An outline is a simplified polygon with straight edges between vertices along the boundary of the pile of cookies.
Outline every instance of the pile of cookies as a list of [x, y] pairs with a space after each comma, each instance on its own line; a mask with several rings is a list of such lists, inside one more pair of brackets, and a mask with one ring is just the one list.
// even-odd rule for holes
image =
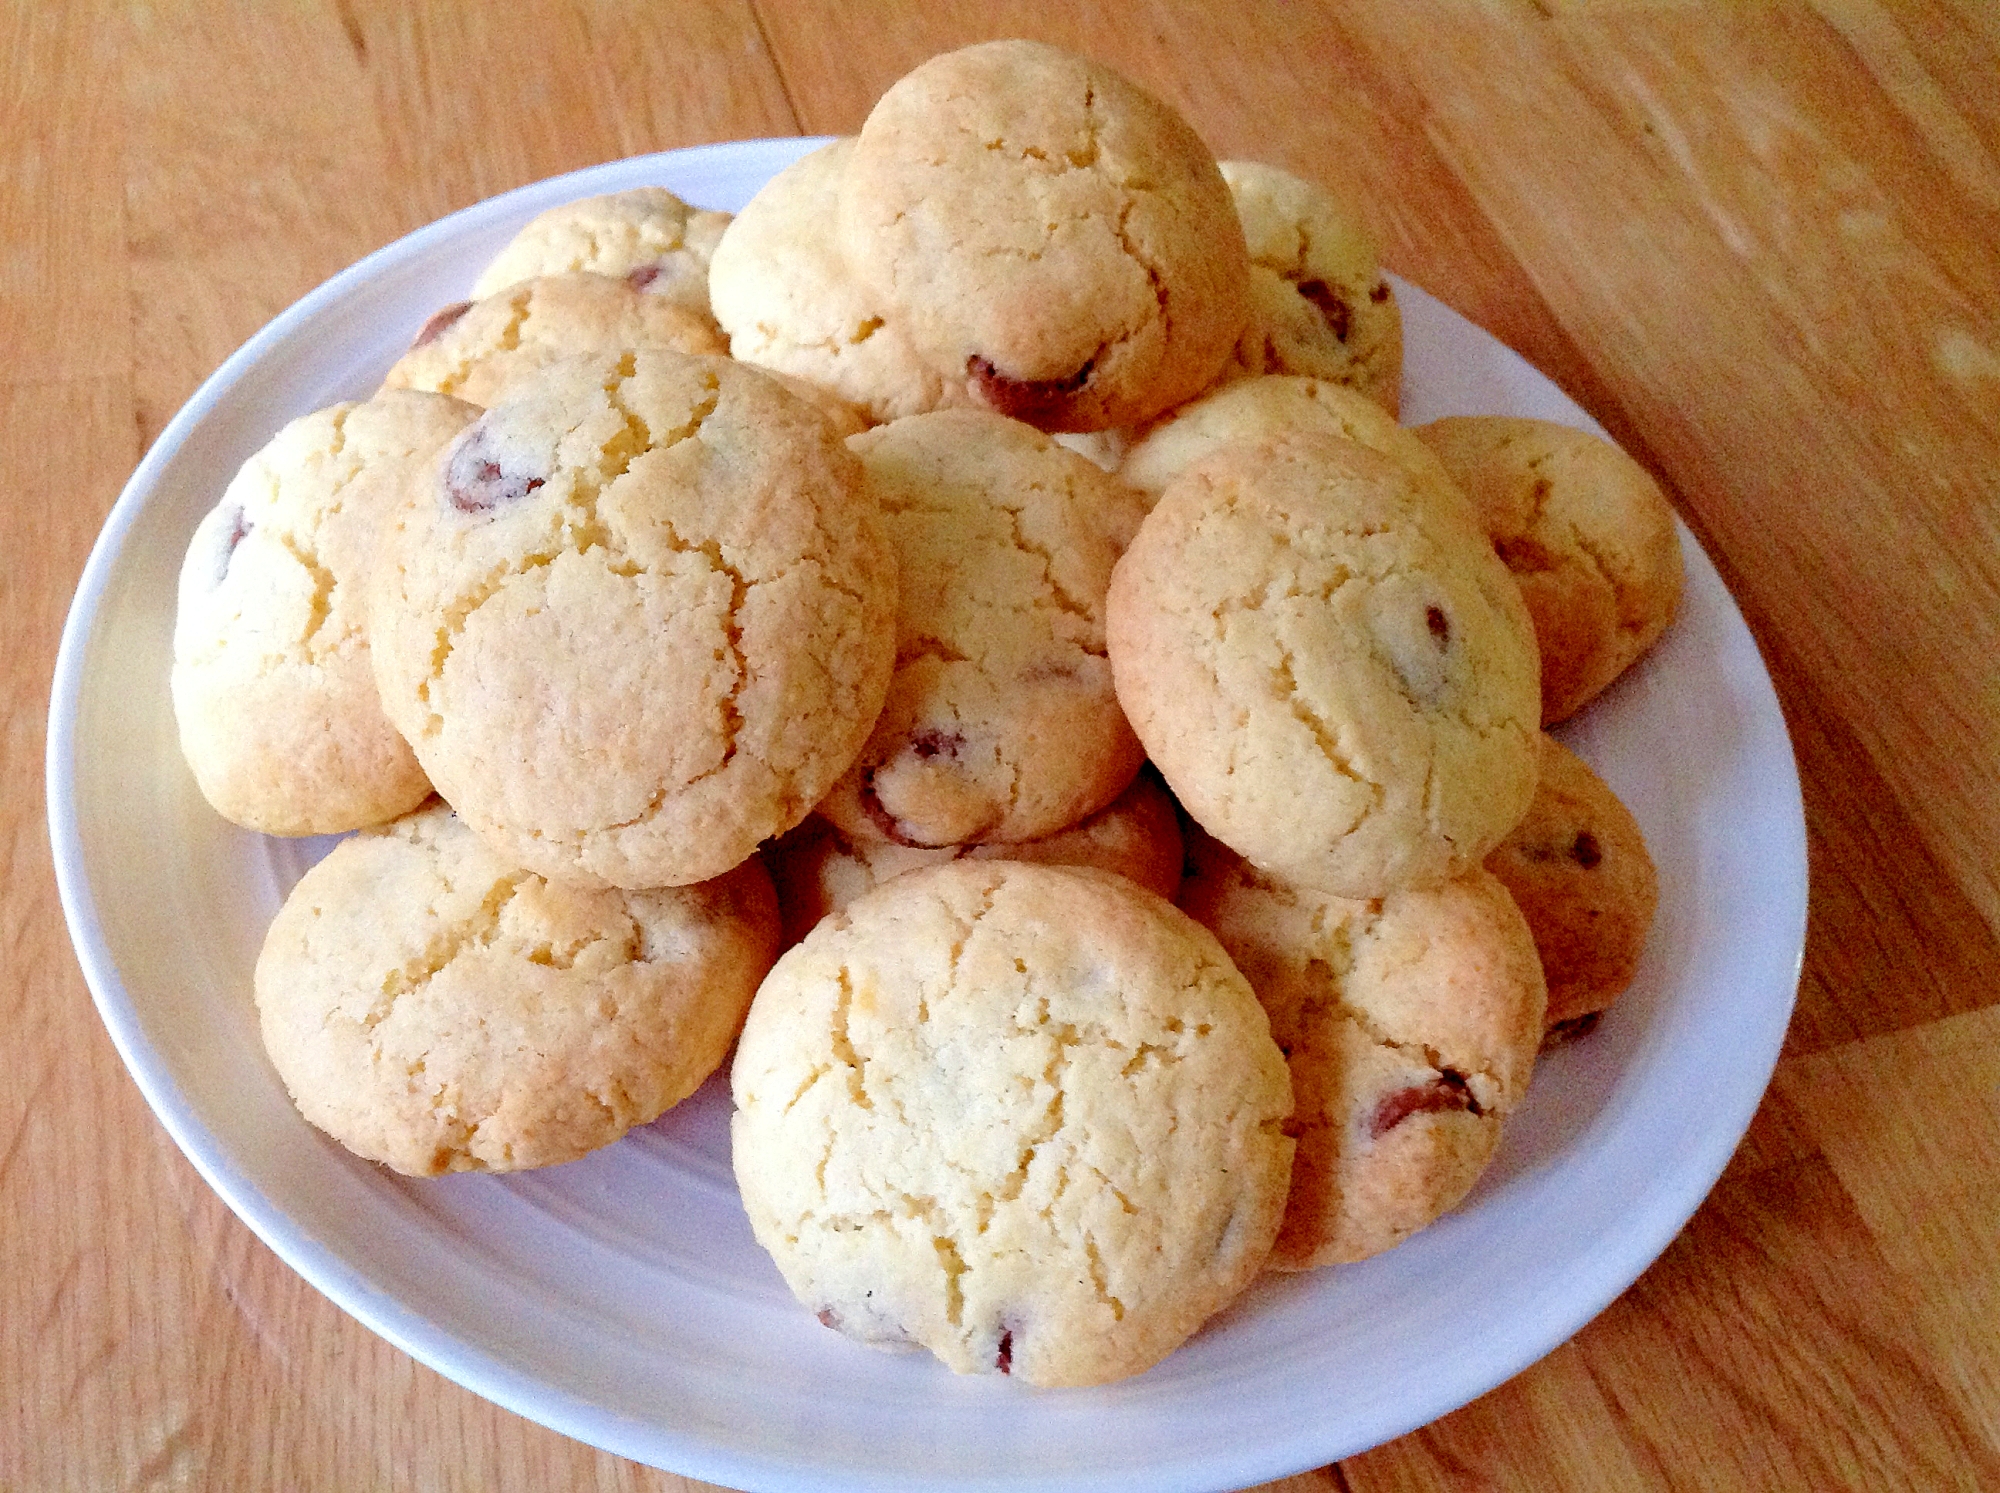
[[734, 220], [651, 189], [568, 204], [530, 223], [461, 302], [431, 317], [373, 398], [302, 416], [248, 462], [195, 533], [182, 573], [172, 689], [186, 759], [219, 813], [266, 834], [352, 834], [301, 880], [269, 930], [254, 985], [267, 1051], [304, 1116], [355, 1152], [412, 1174], [552, 1165], [608, 1143], [689, 1095], [734, 1049], [734, 1166], [752, 1227], [803, 1304], [839, 1332], [1042, 1385], [1101, 1384], [1157, 1363], [1267, 1267], [1298, 1270], [1386, 1250], [1460, 1201], [1490, 1158], [1545, 1041], [1580, 1034], [1631, 979], [1658, 893], [1637, 825], [1598, 777], [1542, 730], [1584, 706], [1659, 637], [1679, 599], [1679, 547], [1660, 490], [1615, 447], [1544, 423], [1483, 417], [1400, 426], [1401, 316], [1358, 216], [1322, 189], [1269, 166], [1216, 162], [1174, 111], [1102, 66], [1037, 44], [1001, 41], [934, 58], [889, 89], [861, 130], [781, 171]]

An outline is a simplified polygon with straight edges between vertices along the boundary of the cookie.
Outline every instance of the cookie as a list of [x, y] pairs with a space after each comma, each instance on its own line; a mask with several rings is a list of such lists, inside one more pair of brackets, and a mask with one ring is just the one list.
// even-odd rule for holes
[[874, 424], [972, 402], [963, 380], [949, 380], [930, 367], [902, 331], [885, 300], [851, 271], [834, 236], [839, 188], [853, 141], [845, 138], [806, 155], [769, 180], [721, 236], [710, 272], [711, 303], [735, 358], [815, 384], [856, 407]]
[[813, 407], [826, 421], [829, 427], [838, 438], [844, 440], [869, 428], [872, 422], [858, 409], [827, 387], [779, 370], [763, 367], [758, 371]]
[[1479, 867], [1435, 889], [1399, 891], [1373, 900], [1344, 900], [1264, 876], [1217, 842], [1197, 832], [1181, 904], [1216, 936], [1262, 1000], [1294, 1081], [1298, 1145], [1289, 1200], [1270, 1264], [1281, 1271], [1360, 1260], [1400, 1243], [1461, 1201], [1495, 1153], [1504, 1120], [1526, 1094], [1542, 1033], [1545, 991], [1532, 937], [1504, 887]]
[[1298, 434], [1273, 443], [1223, 446], [1168, 487], [1115, 570], [1108, 597], [1108, 642], [1119, 698], [1141, 742], [1184, 807], [1205, 828], [1270, 874], [1347, 897], [1370, 897], [1404, 886], [1436, 885], [1474, 867], [1523, 815], [1534, 790], [1538, 700], [1534, 640], [1517, 589], [1462, 505], [1436, 503], [1400, 466], [1349, 439]]
[[1251, 375], [1287, 374], [1317, 377], [1357, 390], [1395, 414], [1399, 405], [1403, 350], [1401, 314], [1391, 286], [1380, 270], [1378, 248], [1357, 211], [1325, 188], [1267, 164], [1225, 160], [1219, 168], [1232, 194], [1250, 254], [1250, 318], [1232, 356], [1232, 368]]
[[907, 847], [884, 841], [849, 838], [817, 813], [765, 850], [767, 864], [778, 889], [786, 947], [798, 941], [822, 919], [895, 876], [956, 859], [1001, 859], [1092, 867], [1120, 874], [1171, 901], [1181, 881], [1183, 849], [1178, 817], [1171, 797], [1153, 775], [1142, 772], [1114, 802], [1080, 823], [1042, 838], [1018, 843], [939, 847]]
[[1103, 871], [1002, 862], [959, 862], [896, 878], [824, 923], [780, 960], [757, 994], [732, 1067], [734, 1170], [753, 1229], [799, 1300], [825, 1324], [872, 1346], [925, 1346], [958, 1373], [1007, 1373], [1037, 1385], [1089, 1385], [1141, 1372], [1174, 1349], [1245, 1286], [1263, 1263], [1284, 1207], [1293, 1143], [1283, 1130], [1292, 1105], [1285, 1067], [1253, 993], [1208, 934], [1162, 899]]
[[1546, 733], [1541, 740], [1540, 770], [1535, 796], [1523, 821], [1486, 857], [1485, 866], [1510, 890], [1531, 928], [1548, 984], [1547, 1032], [1554, 1041], [1587, 1032], [1633, 978], [1658, 905], [1658, 878], [1636, 820], [1608, 785], [1574, 753]]
[[376, 671], [385, 706], [441, 793], [503, 857], [554, 879], [628, 887], [688, 884], [721, 874], [802, 818], [852, 761], [879, 711], [895, 659], [895, 560], [858, 463], [811, 408], [765, 376], [729, 361], [644, 350], [553, 365], [465, 430], [387, 528], [370, 595]]
[[1356, 391], [1325, 379], [1277, 375], [1239, 379], [1173, 412], [1138, 435], [1116, 470], [1123, 480], [1155, 498], [1192, 465], [1224, 444], [1261, 441], [1296, 433], [1321, 433], [1354, 441], [1397, 462], [1441, 502], [1463, 506], [1467, 501], [1434, 453], [1379, 404]]
[[1137, 423], [1190, 398], [1217, 376], [1247, 322], [1248, 260], [1233, 202], [1209, 151], [1175, 111], [1103, 66], [1036, 42], [995, 40], [933, 58], [899, 80], [879, 99], [856, 139], [838, 199], [841, 246], [851, 267], [885, 299], [898, 323], [934, 369], [985, 405], [1048, 430], [1082, 431]]
[[571, 1161], [649, 1122], [696, 1089], [722, 1061], [776, 949], [777, 914], [768, 878], [756, 862], [700, 886], [640, 892], [588, 891], [553, 883], [500, 861], [443, 806], [343, 841], [298, 883], [270, 927], [255, 969], [255, 997], [266, 1049], [303, 1115], [350, 1150], [410, 1175], [513, 1170]]
[[431, 318], [409, 349], [385, 376], [385, 386], [445, 393], [484, 407], [498, 403], [518, 382], [561, 358], [592, 353], [608, 354], [636, 348], [664, 348], [685, 353], [721, 354], [727, 346], [707, 316], [667, 297], [646, 293], [621, 278], [585, 273], [546, 276], [517, 284], [485, 299], [445, 308]]
[[180, 577], [170, 687], [182, 751], [205, 798], [225, 819], [268, 834], [335, 834], [396, 817], [428, 798], [431, 787], [406, 743], [381, 711], [371, 665], [365, 617], [366, 576], [377, 530], [404, 483], [479, 411], [444, 396], [389, 390], [364, 403], [343, 403], [296, 419], [246, 462], [192, 536]]
[[1104, 641], [1104, 597], [1112, 566], [1141, 518], [1137, 494], [1033, 428], [987, 411], [955, 410], [910, 417], [851, 439], [885, 515], [902, 576], [897, 626], [897, 665], [881, 716], [853, 765], [818, 809], [850, 836], [921, 846], [1036, 839], [1072, 824], [1110, 803], [1130, 781], [1144, 757], [1117, 703]]
[[636, 289], [662, 296], [703, 314], [708, 313], [708, 270], [716, 246], [731, 220], [728, 213], [697, 209], [661, 187], [646, 187], [586, 198], [548, 209], [530, 221], [482, 272], [471, 290], [471, 300], [480, 301], [522, 282], [552, 275], [586, 272], [624, 278]]
[[1441, 460], [1473, 502], [1502, 559], [1516, 578], [1534, 623], [1542, 655], [1543, 725], [1555, 724], [1574, 714], [1652, 646], [1673, 618], [1683, 586], [1683, 567], [1673, 512], [1655, 480], [1625, 453], [1597, 436], [1546, 421], [1496, 416], [1445, 417], [1414, 432]]

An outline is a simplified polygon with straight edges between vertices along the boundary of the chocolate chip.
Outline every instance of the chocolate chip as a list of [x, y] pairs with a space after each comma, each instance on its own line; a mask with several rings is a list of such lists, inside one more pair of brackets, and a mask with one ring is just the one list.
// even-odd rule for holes
[[1495, 548], [1502, 561], [1511, 572], [1518, 574], [1547, 571], [1556, 568], [1557, 560], [1549, 549], [1531, 536], [1516, 536], [1495, 539]]
[[1386, 281], [1378, 281], [1369, 293], [1371, 302], [1378, 304], [1385, 302], [1389, 299], [1392, 290]]
[[1419, 1113], [1437, 1113], [1465, 1110], [1477, 1115], [1481, 1112], [1462, 1075], [1450, 1070], [1441, 1070], [1437, 1078], [1428, 1083], [1393, 1091], [1379, 1101], [1369, 1121], [1369, 1133], [1372, 1138], [1379, 1138], [1413, 1115]]
[[1013, 1336], [1011, 1328], [1002, 1331], [999, 1341], [995, 1367], [1002, 1375], [1011, 1375]]
[[442, 308], [431, 315], [421, 327], [410, 345], [411, 351], [433, 342], [468, 312], [472, 305], [471, 301], [461, 301]]
[[1426, 624], [1431, 635], [1441, 651], [1449, 647], [1451, 630], [1448, 617], [1440, 607], [1433, 605], [1426, 609]]
[[644, 265], [632, 269], [625, 277], [628, 284], [634, 291], [645, 291], [658, 279], [662, 272], [658, 265]]
[[1032, 425], [1053, 424], [1066, 418], [1071, 410], [1074, 396], [1087, 385], [1094, 368], [1095, 357], [1085, 362], [1077, 372], [1065, 378], [1038, 380], [1016, 380], [1003, 376], [989, 359], [976, 354], [969, 358], [966, 367], [981, 399], [997, 412]]
[[913, 734], [910, 743], [911, 749], [920, 759], [929, 760], [941, 755], [956, 757], [957, 751], [965, 744], [963, 735], [928, 729]]
[[1603, 860], [1600, 844], [1587, 829], [1578, 834], [1570, 850], [1570, 856], [1579, 865], [1585, 869], [1593, 869]]
[[1348, 304], [1324, 281], [1314, 280], [1299, 284], [1299, 292], [1316, 306], [1323, 318], [1338, 340], [1344, 343], [1350, 334], [1352, 313]]
[[464, 514], [487, 514], [502, 504], [516, 502], [543, 486], [545, 478], [510, 466], [496, 450], [483, 421], [472, 426], [455, 446], [446, 465], [445, 492], [451, 507]]

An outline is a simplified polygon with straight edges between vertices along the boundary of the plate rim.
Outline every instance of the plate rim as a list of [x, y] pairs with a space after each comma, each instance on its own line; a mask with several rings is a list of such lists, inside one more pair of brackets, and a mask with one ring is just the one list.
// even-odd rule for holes
[[[109, 513], [86, 562], [62, 630], [50, 696], [44, 787], [54, 868], [67, 929], [100, 1019], [145, 1100], [199, 1175], [278, 1257], [368, 1329], [475, 1394], [584, 1443], [695, 1478], [741, 1488], [1090, 1488], [1209, 1489], [1222, 1480], [1263, 1481], [1324, 1464], [1329, 1438], [1304, 1434], [1260, 1447], [1235, 1447], [1168, 1468], [1106, 1469], [1074, 1475], [965, 1474], [946, 1481], [909, 1471], [833, 1472], [770, 1445], [755, 1456], [722, 1447], [666, 1421], [641, 1423], [598, 1406], [468, 1342], [370, 1283], [339, 1254], [303, 1232], [221, 1151], [145, 1030], [104, 935], [91, 883], [73, 782], [85, 672], [106, 596], [128, 539], [163, 471], [244, 373], [302, 324], [381, 272], [473, 227], [591, 192], [635, 174], [668, 175], [761, 159], [773, 170], [833, 137], [774, 137], [717, 143], [614, 160], [527, 184], [458, 209], [390, 242], [313, 288], [253, 334], [201, 383], [141, 458]], [[1777, 1034], [1742, 1122], [1704, 1130], [1698, 1163], [1676, 1170], [1667, 1213], [1678, 1220], [1670, 1230], [1628, 1230], [1611, 1264], [1600, 1268], [1598, 1290], [1568, 1297], [1525, 1348], [1501, 1358], [1505, 1373], [1481, 1372], [1469, 1393], [1454, 1385], [1416, 1420], [1392, 1415], [1331, 1455], [1346, 1456], [1435, 1419], [1511, 1378], [1569, 1339], [1622, 1293], [1672, 1243], [1720, 1177], [1769, 1086], [1798, 993], [1808, 910], [1806, 826], [1795, 752], [1763, 651], [1705, 552], [1677, 516], [1682, 543], [1709, 569], [1726, 612], [1722, 624], [1746, 639], [1757, 667], [1747, 694], [1783, 743], [1780, 779], [1768, 788], [1784, 811], [1785, 842], [1766, 848], [1796, 899], [1778, 933], [1789, 973], [1786, 1000], [1763, 1013]], [[1506, 352], [1574, 406], [1566, 391], [1510, 349]], [[1491, 334], [1437, 300], [1436, 305], [1504, 348]], [[1436, 299], [1398, 279], [1398, 291]]]

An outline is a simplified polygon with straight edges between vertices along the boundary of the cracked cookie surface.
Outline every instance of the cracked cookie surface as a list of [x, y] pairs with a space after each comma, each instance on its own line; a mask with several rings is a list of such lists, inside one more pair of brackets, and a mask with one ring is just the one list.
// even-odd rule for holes
[[385, 375], [385, 385], [444, 393], [484, 407], [500, 402], [520, 382], [560, 359], [587, 354], [613, 354], [636, 348], [661, 348], [692, 354], [722, 354], [727, 346], [705, 311], [696, 311], [670, 298], [637, 289], [624, 278], [581, 272], [545, 276], [515, 284], [483, 299], [442, 309], [429, 320], [409, 349]]
[[1548, 985], [1547, 1029], [1552, 1041], [1583, 1034], [1633, 980], [1659, 901], [1657, 874], [1636, 819], [1608, 785], [1580, 757], [1544, 733], [1536, 793], [1525, 817], [1486, 858], [1485, 865], [1512, 893], [1532, 931]]
[[821, 386], [861, 410], [875, 424], [974, 401], [962, 380], [947, 380], [918, 353], [881, 297], [851, 270], [835, 236], [839, 190], [853, 140], [837, 140], [801, 158], [768, 181], [721, 237], [709, 274], [714, 315], [729, 337], [732, 357]]
[[828, 921], [782, 958], [758, 992], [732, 1068], [734, 1166], [752, 1226], [800, 1301], [826, 1324], [877, 1347], [926, 1346], [958, 1373], [1009, 1373], [1038, 1385], [1098, 1384], [1146, 1369], [1175, 1348], [1246, 1285], [1263, 1262], [1283, 1208], [1293, 1143], [1282, 1131], [1292, 1103], [1286, 1070], [1254, 995], [1211, 937], [1166, 902], [1109, 873], [1064, 867], [962, 861], [897, 878]]
[[578, 889], [551, 882], [499, 860], [440, 803], [344, 841], [299, 881], [269, 929], [255, 971], [255, 996], [266, 1049], [304, 1117], [355, 1152], [410, 1175], [521, 1169], [570, 1161], [653, 1119], [696, 1089], [723, 1059], [776, 948], [777, 913], [768, 877], [756, 861], [702, 886], [635, 892]]
[[338, 833], [391, 819], [428, 798], [431, 787], [410, 749], [383, 714], [372, 671], [365, 620], [367, 575], [377, 530], [407, 481], [479, 411], [450, 397], [387, 390], [366, 402], [341, 404], [295, 419], [245, 463], [191, 539], [180, 577], [170, 686], [182, 750], [206, 799], [228, 820], [263, 833], [294, 835]]
[[465, 430], [386, 526], [370, 592], [376, 671], [386, 709], [443, 795], [500, 854], [552, 878], [631, 887], [683, 884], [718, 876], [803, 817], [852, 761], [878, 713], [895, 659], [895, 559], [858, 463], [814, 409], [763, 375], [728, 361], [651, 350], [554, 366]]
[[1340, 437], [1301, 433], [1271, 443], [1224, 445], [1169, 486], [1116, 568], [1108, 596], [1108, 639], [1119, 699], [1150, 757], [1194, 820], [1269, 873], [1345, 896], [1375, 896], [1401, 886], [1435, 885], [1474, 867], [1523, 815], [1533, 792], [1538, 698], [1534, 636], [1516, 588], [1462, 502], [1439, 502], [1390, 459]]
[[704, 314], [709, 312], [708, 271], [717, 244], [732, 219], [727, 213], [695, 208], [664, 188], [646, 187], [584, 198], [549, 209], [535, 217], [505, 246], [474, 283], [470, 299], [479, 301], [521, 282], [549, 275], [586, 272], [626, 279], [635, 288], [676, 302]]
[[1440, 501], [1463, 507], [1467, 501], [1437, 456], [1374, 400], [1330, 380], [1290, 375], [1270, 375], [1237, 380], [1176, 410], [1140, 432], [1115, 469], [1122, 479], [1156, 499], [1183, 471], [1225, 444], [1273, 439], [1294, 433], [1317, 433], [1352, 440], [1398, 463]]
[[1363, 1259], [1398, 1243], [1462, 1201], [1494, 1153], [1505, 1117], [1525, 1097], [1542, 1034], [1545, 987], [1528, 927], [1502, 884], [1479, 868], [1434, 890], [1397, 892], [1376, 900], [1345, 900], [1266, 877], [1210, 837], [1195, 833], [1181, 905], [1215, 934], [1262, 1000], [1294, 1081], [1297, 1148], [1288, 1206], [1270, 1264], [1290, 1270]]
[[1104, 599], [1113, 564], [1142, 517], [1138, 495], [1085, 459], [1025, 424], [982, 410], [953, 410], [911, 417], [852, 438], [896, 549], [901, 578], [895, 675], [869, 741], [818, 810], [850, 836], [921, 846], [1036, 839], [1104, 808], [1130, 782], [1144, 756], [1117, 703], [1104, 639]]
[[1399, 406], [1403, 353], [1402, 322], [1393, 289], [1381, 272], [1376, 245], [1356, 210], [1324, 187], [1274, 167], [1246, 161], [1224, 161], [1219, 168], [1230, 189], [1250, 252], [1250, 318], [1231, 358], [1232, 369], [1249, 375], [1282, 374], [1318, 377], [1357, 390], [1395, 414]]
[[1671, 507], [1653, 478], [1618, 447], [1592, 434], [1545, 421], [1499, 415], [1442, 418], [1413, 432], [1434, 452], [1473, 502], [1503, 561], [1513, 573], [1532, 617], [1542, 656], [1542, 724], [1558, 724], [1596, 696], [1655, 643], [1676, 612], [1683, 583], [1683, 564]]
[[1170, 796], [1152, 773], [1142, 772], [1118, 798], [1097, 813], [1068, 828], [1025, 842], [937, 847], [908, 847], [885, 841], [850, 838], [818, 813], [764, 850], [765, 858], [778, 890], [787, 947], [803, 938], [818, 922], [893, 877], [957, 859], [1029, 861], [1044, 864], [1089, 866], [1121, 875], [1171, 901], [1183, 874], [1183, 846], [1176, 809]]
[[1184, 120], [1158, 100], [1104, 67], [1036, 42], [1000, 41], [971, 46], [924, 62], [885, 92], [859, 132], [840, 193], [841, 250], [935, 369], [985, 405], [1050, 430], [1089, 430], [1135, 423], [1189, 398], [1216, 377], [1246, 322], [1248, 265], [1241, 226], [1213, 158]]

